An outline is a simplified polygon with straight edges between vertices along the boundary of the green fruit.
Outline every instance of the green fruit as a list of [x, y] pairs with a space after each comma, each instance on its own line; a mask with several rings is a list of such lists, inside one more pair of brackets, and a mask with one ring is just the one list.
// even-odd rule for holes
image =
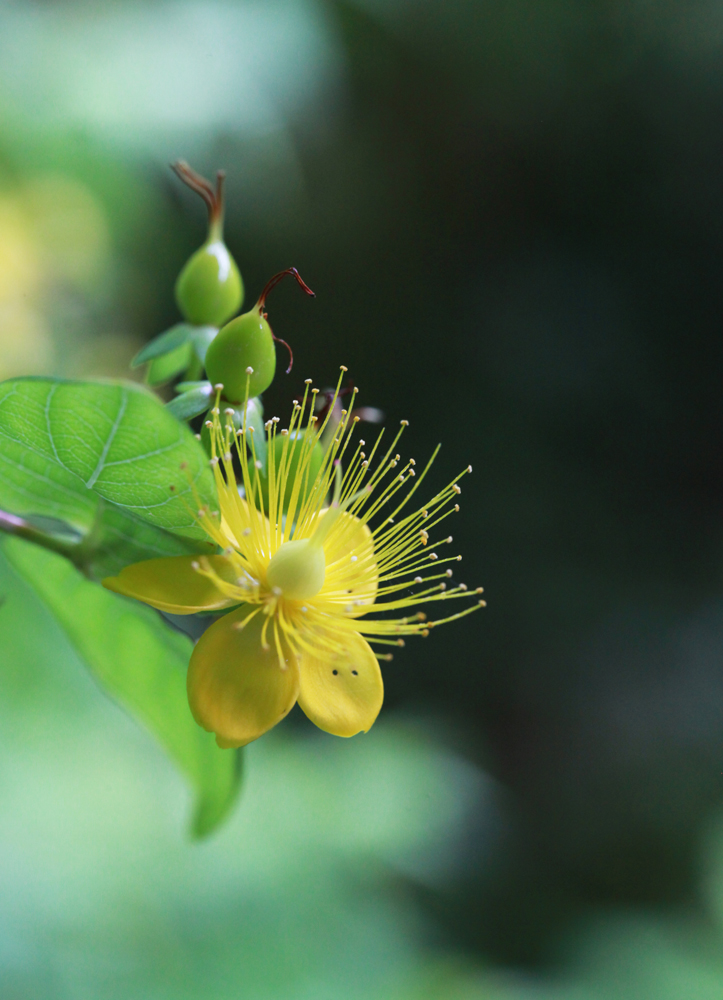
[[[224, 399], [240, 403], [247, 395], [251, 398], [264, 392], [274, 379], [276, 364], [276, 354], [271, 328], [263, 313], [255, 308], [232, 320], [222, 328], [209, 346], [205, 361], [207, 377], [214, 384], [221, 383], [224, 387]], [[252, 368], [252, 373], [247, 373], [247, 368]]]
[[223, 190], [224, 172], [218, 171], [215, 189], [205, 178], [195, 172], [184, 161], [179, 161], [172, 166], [179, 178], [204, 199], [209, 213], [209, 229], [208, 238], [201, 248], [192, 255], [183, 268], [177, 280], [175, 289], [176, 301], [186, 321], [194, 325], [218, 327], [224, 323], [240, 308], [244, 295], [243, 283], [238, 268], [223, 241]]
[[176, 282], [175, 291], [176, 302], [186, 321], [197, 326], [221, 326], [240, 308], [244, 295], [243, 283], [237, 265], [223, 242], [218, 240], [205, 244], [191, 256], [183, 268]]
[[[274, 276], [267, 284], [254, 307], [249, 311], [233, 319], [222, 328], [209, 346], [206, 354], [205, 365], [208, 378], [213, 384], [222, 384], [224, 399], [237, 403], [261, 394], [269, 387], [275, 375], [276, 366], [275, 337], [267, 320], [265, 301], [270, 290], [287, 274], [292, 275], [307, 294], [314, 295], [298, 274], [295, 268], [290, 268]], [[294, 358], [291, 354], [291, 363], [286, 372], [291, 370]]]
[[[294, 449], [288, 467], [286, 485], [282, 502], [282, 510], [286, 513], [292, 494], [302, 454], [308, 454], [307, 431], [292, 431], [288, 437], [289, 443], [288, 447]], [[317, 440], [312, 447], [306, 470], [303, 472], [302, 485], [297, 502], [296, 509], [297, 513], [312, 488], [323, 463], [325, 452]], [[257, 482], [260, 487], [264, 510], [267, 514], [269, 510], [269, 487], [268, 470], [271, 460], [270, 455], [265, 475], [251, 465], [249, 471], [255, 494], [256, 502], [258, 502]], [[273, 457], [277, 480], [286, 436], [275, 435], [272, 445]]]

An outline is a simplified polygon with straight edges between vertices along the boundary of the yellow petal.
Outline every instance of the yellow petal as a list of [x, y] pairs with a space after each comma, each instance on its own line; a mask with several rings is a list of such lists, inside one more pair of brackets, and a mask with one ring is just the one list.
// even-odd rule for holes
[[[160, 610], [181, 615], [221, 609], [237, 603], [221, 593], [210, 579], [194, 570], [193, 565], [199, 558], [192, 555], [148, 560], [133, 564], [121, 570], [118, 576], [106, 578], [102, 582], [104, 587], [117, 593], [132, 597]], [[213, 570], [223, 578], [233, 579], [233, 570], [225, 556], [216, 555], [205, 557]]]
[[350, 737], [362, 731], [368, 731], [379, 714], [383, 701], [383, 683], [378, 663], [368, 643], [356, 632], [344, 632], [340, 638], [344, 648], [337, 654], [303, 655], [300, 666], [300, 688], [298, 700], [300, 706], [311, 721], [323, 730], [338, 736]]
[[374, 602], [378, 586], [378, 570], [374, 554], [374, 544], [371, 532], [365, 523], [344, 511], [324, 543], [326, 566], [325, 584], [317, 600], [333, 596], [337, 603], [343, 600], [345, 608], [350, 606], [354, 609], [345, 612], [353, 618], [364, 613], [363, 607]]
[[283, 645], [284, 665], [283, 669], [274, 643], [273, 622], [269, 620], [266, 639], [271, 648], [264, 650], [261, 642], [263, 626], [269, 619], [259, 610], [242, 629], [236, 628], [256, 610], [246, 605], [226, 615], [210, 627], [201, 637], [195, 647], [190, 661], [187, 684], [190, 706], [195, 719], [205, 729], [216, 734], [218, 744], [225, 748], [242, 746], [256, 739], [283, 719], [296, 702], [299, 688], [299, 674], [296, 658]]

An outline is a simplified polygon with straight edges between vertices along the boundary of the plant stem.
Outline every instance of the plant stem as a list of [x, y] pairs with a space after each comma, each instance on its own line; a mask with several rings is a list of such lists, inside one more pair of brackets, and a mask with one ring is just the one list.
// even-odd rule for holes
[[63, 556], [71, 561], [84, 575], [89, 576], [89, 558], [95, 546], [100, 526], [101, 515], [97, 511], [94, 523], [90, 531], [80, 542], [74, 543], [64, 542], [50, 534], [42, 531], [23, 518], [0, 509], [0, 531], [33, 543]]

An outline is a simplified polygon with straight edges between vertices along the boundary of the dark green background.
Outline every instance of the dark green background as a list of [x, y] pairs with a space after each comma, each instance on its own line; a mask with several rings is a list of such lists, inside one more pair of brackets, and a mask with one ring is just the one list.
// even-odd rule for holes
[[[290, 282], [274, 292], [268, 309], [275, 331], [293, 345], [297, 364], [266, 394], [267, 415], [283, 411], [308, 375], [327, 385], [344, 362], [365, 403], [384, 407], [390, 423], [410, 419], [406, 445], [419, 463], [442, 440], [433, 480], [440, 486], [471, 461], [453, 534], [464, 556], [462, 581], [485, 585], [488, 609], [402, 650], [385, 671], [387, 721], [416, 719], [443, 753], [454, 752], [491, 776], [490, 791], [459, 822], [449, 874], [427, 879], [394, 874], [386, 886], [421, 923], [421, 951], [455, 958], [412, 985], [371, 987], [368, 996], [526, 996], [542, 976], [552, 997], [595, 997], [716, 997], [723, 993], [723, 973], [708, 968], [719, 949], [710, 873], [723, 788], [723, 14], [714, 3], [408, 1], [400, 4], [328, 2], [314, 8], [320, 31], [330, 32], [342, 80], [285, 118], [285, 141], [294, 154], [293, 182], [266, 164], [263, 140], [226, 126], [202, 134], [194, 125], [147, 151], [74, 125], [36, 132], [28, 110], [24, 133], [5, 142], [6, 169], [15, 182], [40, 162], [82, 178], [107, 208], [115, 241], [115, 270], [105, 298], [84, 313], [90, 340], [110, 322], [144, 340], [177, 321], [172, 280], [202, 236], [202, 212], [162, 163], [162, 156], [185, 156], [203, 173], [224, 165], [228, 174], [227, 241], [243, 273], [249, 305], [271, 273], [295, 264], [318, 298], [308, 302]], [[284, 740], [309, 740], [304, 719], [294, 716]], [[516, 970], [510, 986], [495, 979], [497, 966]], [[269, 996], [306, 996], [298, 982]], [[295, 5], [278, 7], [281, 23]]]

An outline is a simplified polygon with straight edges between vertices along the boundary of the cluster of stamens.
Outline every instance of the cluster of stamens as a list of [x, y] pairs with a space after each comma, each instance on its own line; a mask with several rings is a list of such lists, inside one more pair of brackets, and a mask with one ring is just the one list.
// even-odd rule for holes
[[[470, 591], [464, 583], [452, 584], [453, 570], [447, 564], [460, 562], [461, 555], [442, 555], [435, 550], [453, 542], [452, 535], [432, 540], [433, 531], [459, 509], [460, 480], [472, 471], [470, 465], [420, 509], [406, 514], [409, 503], [426, 476], [439, 451], [439, 445], [419, 474], [414, 459], [403, 460], [395, 448], [408, 423], [405, 419], [385, 452], [382, 448], [383, 428], [367, 452], [365, 440], [354, 438], [359, 418], [351, 416], [353, 406], [343, 410], [336, 428], [330, 422], [345, 370], [343, 366], [332, 402], [320, 426], [315, 411], [318, 392], [307, 379], [302, 400], [294, 400], [289, 426], [281, 429], [277, 416], [266, 421], [267, 497], [263, 497], [259, 461], [252, 427], [247, 425], [245, 402], [241, 428], [234, 427], [234, 408], [221, 409], [222, 386], [216, 385], [216, 403], [206, 424], [212, 444], [211, 466], [219, 495], [220, 513], [201, 506], [196, 519], [227, 558], [222, 568], [201, 556], [194, 567], [210, 579], [231, 603], [248, 605], [249, 613], [237, 626], [242, 628], [259, 613], [266, 616], [261, 643], [276, 646], [282, 667], [286, 662], [284, 649], [290, 647], [295, 654], [342, 651], [339, 629], [362, 634], [371, 644], [403, 646], [405, 635], [427, 636], [431, 628], [467, 615], [486, 603], [480, 599], [464, 610], [431, 622], [422, 611], [400, 619], [388, 615], [425, 604], [482, 594], [482, 587]], [[289, 543], [323, 537], [326, 561], [322, 587], [307, 598], [289, 599], [281, 588], [268, 584], [269, 568], [278, 552]], [[328, 444], [317, 473], [311, 474], [311, 458], [325, 431]], [[277, 459], [277, 437], [283, 443]], [[381, 659], [391, 659], [391, 654], [375, 654]], [[359, 389], [352, 388], [352, 404]]]

